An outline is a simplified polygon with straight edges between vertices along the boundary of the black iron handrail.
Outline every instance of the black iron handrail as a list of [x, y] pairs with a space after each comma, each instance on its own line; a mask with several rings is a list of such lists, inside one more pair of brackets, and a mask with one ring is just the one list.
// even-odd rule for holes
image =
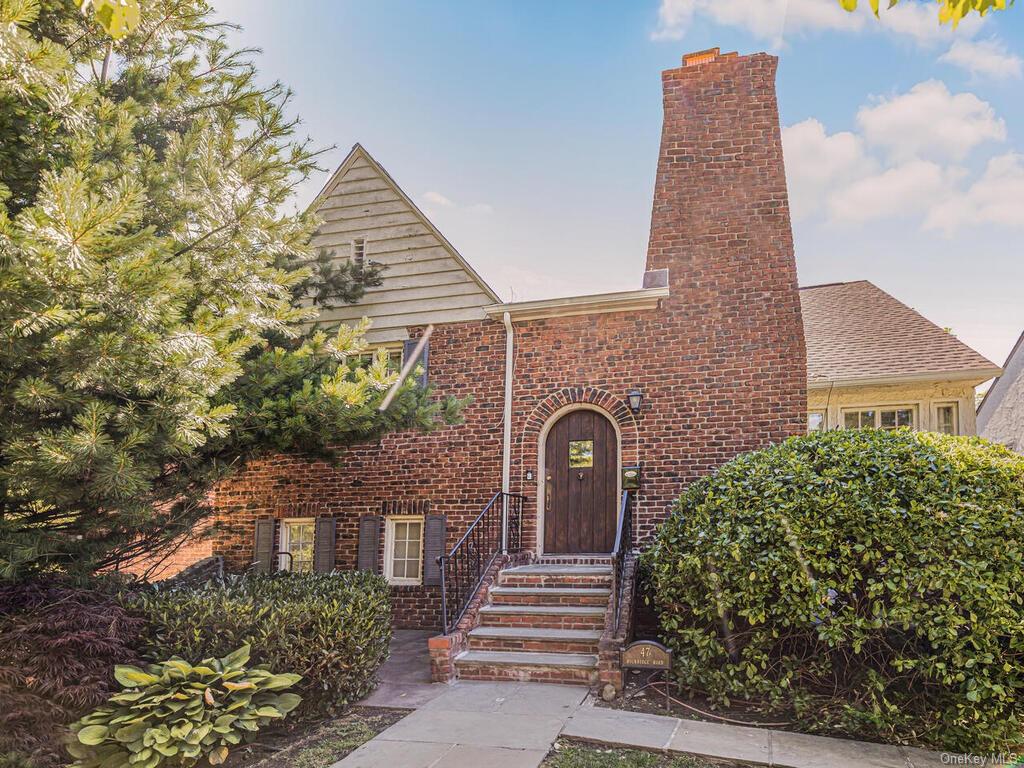
[[617, 635], [620, 624], [622, 605], [624, 601], [626, 586], [624, 576], [624, 571], [627, 558], [632, 552], [634, 547], [632, 507], [631, 503], [632, 497], [629, 490], [624, 490], [622, 493], [616, 538], [612, 553], [614, 610], [613, 611], [614, 628]]
[[497, 492], [447, 555], [438, 556], [441, 580], [442, 616], [445, 634], [450, 633], [465, 613], [491, 565], [499, 554], [520, 552], [521, 546], [523, 495]]

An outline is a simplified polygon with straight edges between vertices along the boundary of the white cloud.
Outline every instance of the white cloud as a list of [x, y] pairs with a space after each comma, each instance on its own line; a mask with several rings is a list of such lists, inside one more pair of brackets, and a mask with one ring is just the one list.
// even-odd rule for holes
[[858, 112], [857, 120], [866, 141], [889, 151], [896, 160], [905, 160], [916, 157], [929, 157], [962, 159], [975, 147], [987, 141], [1003, 141], [1006, 137], [1006, 127], [1002, 118], [997, 118], [991, 105], [971, 93], [951, 94], [945, 84], [935, 79], [915, 85], [908, 93], [878, 100], [874, 105], [862, 107]]
[[1024, 154], [1008, 153], [991, 159], [981, 177], [962, 194], [951, 195], [948, 199], [932, 208], [925, 222], [925, 228], [940, 230], [950, 235], [959, 228], [973, 224], [993, 224], [1024, 230]]
[[1015, 77], [1020, 78], [1024, 69], [1024, 60], [1019, 56], [1009, 51], [1002, 41], [994, 37], [989, 39], [975, 41], [964, 39], [957, 39], [952, 46], [939, 60], [962, 68], [976, 76], [984, 76], [999, 79]]
[[875, 163], [866, 155], [862, 139], [851, 131], [828, 135], [822, 123], [812, 118], [782, 129], [782, 138], [792, 215], [795, 220], [801, 220], [821, 211], [829, 194], [836, 188], [872, 171]]
[[831, 195], [828, 200], [830, 218], [835, 221], [857, 222], [926, 212], [935, 199], [945, 199], [951, 191], [957, 173], [930, 161], [912, 160], [881, 172], [855, 181]]
[[894, 7], [880, 12], [878, 22], [886, 30], [900, 36], [909, 38], [921, 46], [928, 47], [956, 39], [963, 39], [975, 35], [984, 23], [984, 19], [976, 14], [964, 18], [955, 30], [951, 24], [940, 24], [938, 14], [938, 10], [934, 2], [911, 2], [904, 0]]
[[657, 40], [682, 40], [696, 16], [706, 17], [717, 24], [741, 28], [762, 39], [780, 42], [784, 32], [797, 32], [821, 29], [857, 29], [864, 25], [864, 17], [859, 14], [850, 14], [842, 10], [835, 0], [661, 0], [657, 27], [651, 37]]
[[423, 193], [421, 200], [424, 208], [428, 213], [435, 212], [441, 209], [446, 209], [454, 211], [461, 211], [476, 214], [490, 214], [495, 211], [491, 205], [484, 203], [478, 203], [463, 205], [457, 203], [441, 193], [433, 190]]

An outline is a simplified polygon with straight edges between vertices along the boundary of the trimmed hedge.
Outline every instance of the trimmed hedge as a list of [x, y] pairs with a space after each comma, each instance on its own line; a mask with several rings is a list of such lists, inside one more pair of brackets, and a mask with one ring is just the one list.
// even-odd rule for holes
[[744, 455], [686, 489], [648, 555], [664, 638], [674, 651], [679, 682], [726, 705], [731, 698], [758, 702], [763, 710], [795, 717], [802, 727], [979, 753], [1021, 745], [1024, 716], [1024, 457], [982, 440], [904, 431], [836, 431], [795, 438], [759, 452]]
[[304, 696], [303, 709], [337, 710], [361, 698], [372, 689], [376, 671], [387, 657], [391, 633], [391, 614], [388, 585], [382, 577], [365, 572], [340, 572], [329, 574], [280, 574], [235, 576], [205, 585], [158, 587], [121, 596], [125, 608], [145, 621], [147, 628], [142, 649], [147, 658], [155, 661], [175, 656], [187, 659], [225, 656], [243, 644], [250, 644], [253, 664], [265, 665], [277, 672], [297, 673], [304, 679], [297, 689]]

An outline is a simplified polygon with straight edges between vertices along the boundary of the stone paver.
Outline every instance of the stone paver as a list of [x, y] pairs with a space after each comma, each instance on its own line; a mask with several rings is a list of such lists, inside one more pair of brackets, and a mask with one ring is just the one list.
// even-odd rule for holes
[[441, 743], [546, 750], [551, 746], [564, 724], [564, 718], [552, 715], [527, 715], [506, 713], [461, 711], [441, 709], [420, 709], [390, 727], [377, 737], [384, 740]]
[[907, 762], [901, 749], [897, 747], [795, 733], [774, 731], [771, 740], [773, 764], [790, 768], [843, 768], [855, 766], [862, 768], [907, 768]]
[[606, 744], [629, 745], [653, 749], [666, 749], [679, 723], [678, 719], [595, 707], [582, 707], [568, 721], [562, 733], [566, 736]]
[[702, 756], [768, 764], [771, 758], [771, 732], [762, 729], [697, 721], [682, 720], [668, 744], [668, 749], [674, 751], [687, 752]]
[[447, 691], [449, 686], [431, 683], [429, 654], [427, 648], [427, 638], [432, 634], [428, 631], [410, 630], [396, 630], [393, 635], [388, 658], [378, 672], [379, 686], [359, 704], [365, 706], [405, 709], [416, 709]]

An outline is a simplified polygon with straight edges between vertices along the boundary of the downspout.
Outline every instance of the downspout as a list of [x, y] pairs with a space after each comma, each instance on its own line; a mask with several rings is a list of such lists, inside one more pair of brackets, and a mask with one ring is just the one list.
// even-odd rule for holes
[[[506, 311], [503, 315], [503, 322], [506, 332], [503, 431], [502, 492], [506, 494], [510, 493], [512, 421], [514, 357], [514, 333], [510, 313]], [[502, 552], [507, 554], [508, 534], [508, 499], [506, 495], [503, 499]]]

